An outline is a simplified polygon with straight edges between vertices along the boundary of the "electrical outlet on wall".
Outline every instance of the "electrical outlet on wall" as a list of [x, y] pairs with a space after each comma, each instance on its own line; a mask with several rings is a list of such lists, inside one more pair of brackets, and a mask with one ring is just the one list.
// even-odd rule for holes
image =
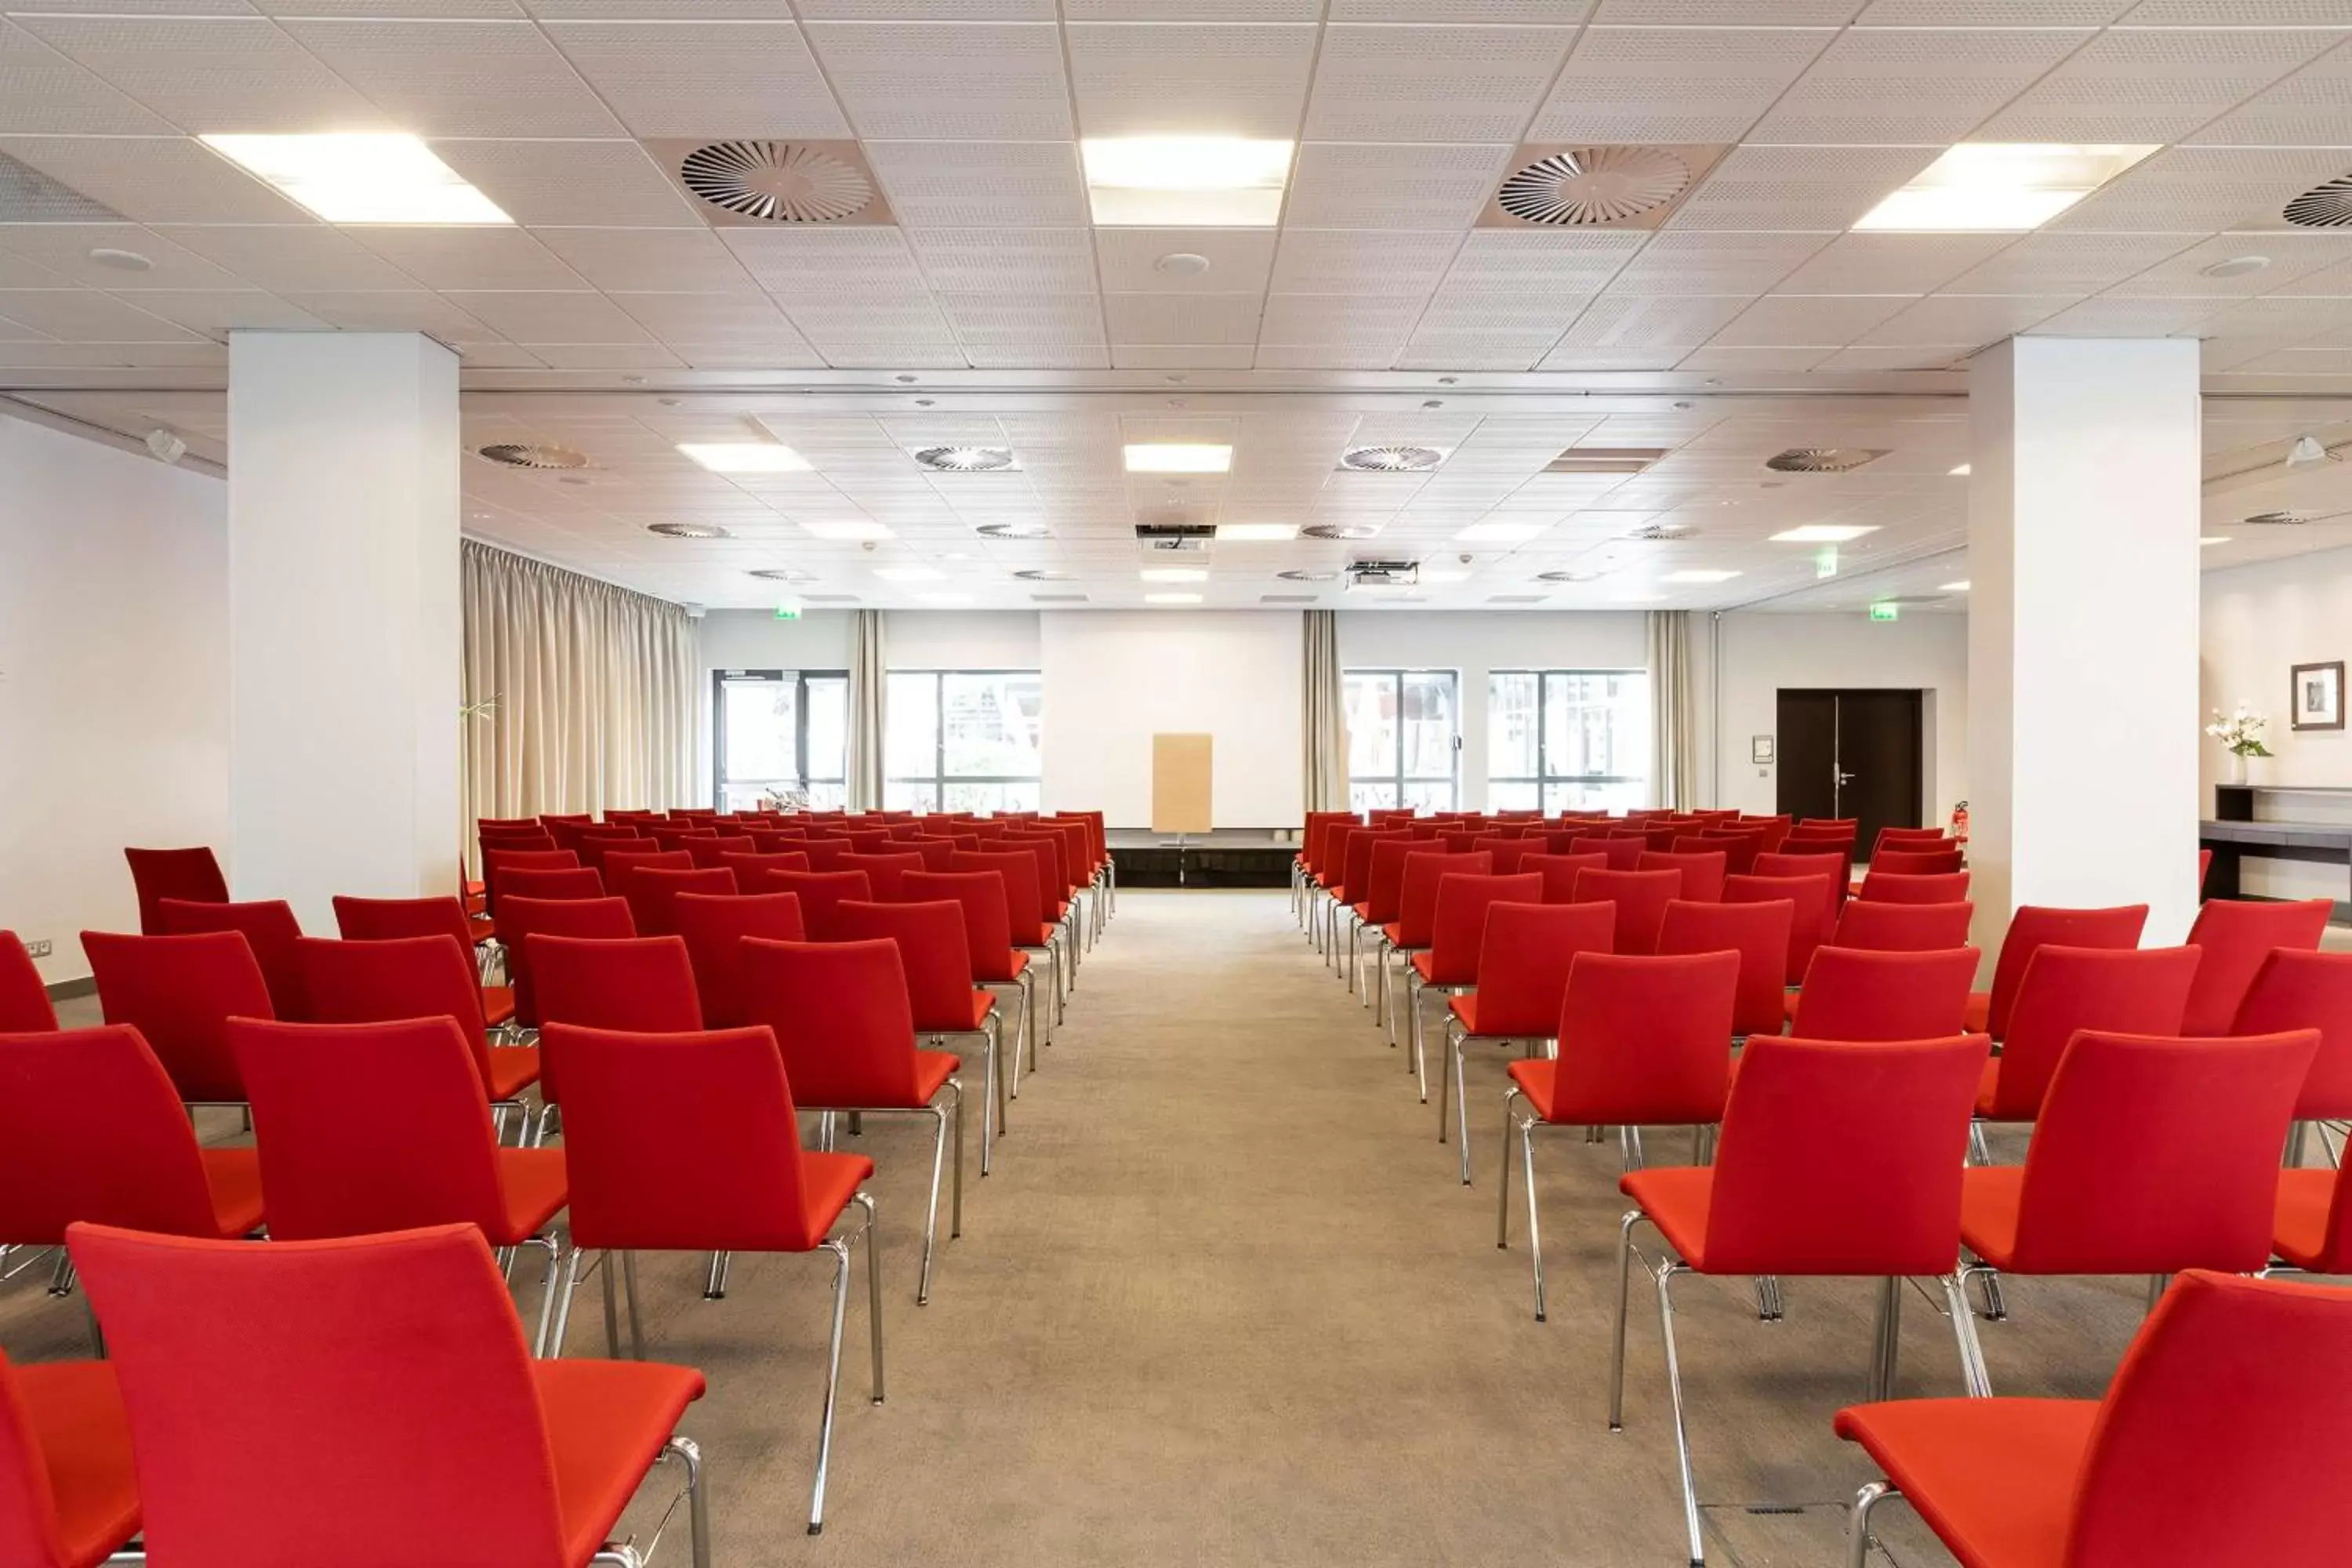
[[28, 941], [25, 945], [28, 957], [37, 960], [50, 957], [54, 949], [51, 940]]

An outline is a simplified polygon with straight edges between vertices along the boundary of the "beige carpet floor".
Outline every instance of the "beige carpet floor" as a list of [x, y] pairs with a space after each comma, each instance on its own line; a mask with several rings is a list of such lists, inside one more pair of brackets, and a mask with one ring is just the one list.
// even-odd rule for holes
[[[967, 1564], [981, 1568], [1111, 1564], [1678, 1564], [1685, 1560], [1654, 1294], [1635, 1278], [1625, 1432], [1605, 1427], [1618, 1151], [1561, 1132], [1538, 1147], [1551, 1321], [1532, 1321], [1522, 1212], [1508, 1252], [1494, 1247], [1501, 1058], [1472, 1060], [1474, 1187], [1463, 1189], [1404, 1061], [1298, 934], [1281, 893], [1132, 892], [1082, 971], [1067, 1020], [1016, 1104], [993, 1176], [969, 1179], [963, 1237], [943, 1247], [929, 1306], [913, 1303], [928, 1136], [910, 1121], [867, 1126], [884, 1223], [888, 1402], [866, 1402], [863, 1296], [854, 1297], [826, 1532], [803, 1533], [823, 1372], [829, 1268], [815, 1258], [738, 1257], [727, 1300], [701, 1300], [699, 1258], [647, 1259], [644, 1273], [652, 1353], [706, 1370], [713, 1389], [686, 1424], [709, 1457], [719, 1563]], [[1793, 1281], [1784, 1322], [1759, 1324], [1744, 1281], [1689, 1281], [1676, 1297], [1696, 1459], [1712, 1534], [1708, 1561], [1752, 1567], [1843, 1562], [1843, 1502], [1871, 1472], [1829, 1429], [1833, 1411], [1863, 1393], [1874, 1289], [1868, 1281]], [[2140, 1317], [2142, 1281], [2012, 1281], [2010, 1322], [1982, 1328], [1998, 1392], [2088, 1396], [2102, 1389]], [[80, 1353], [80, 1307], [47, 1300], [32, 1275], [0, 1289], [0, 1347], [26, 1358]], [[1908, 1295], [1902, 1392], [1959, 1393], [1948, 1328], [1927, 1295]], [[1948, 1563], [1901, 1510], [1884, 1510], [1895, 1563]], [[587, 1354], [602, 1342], [595, 1291], [583, 1291], [571, 1346]], [[1652, 1136], [1654, 1163], [1682, 1157], [1683, 1134]]]

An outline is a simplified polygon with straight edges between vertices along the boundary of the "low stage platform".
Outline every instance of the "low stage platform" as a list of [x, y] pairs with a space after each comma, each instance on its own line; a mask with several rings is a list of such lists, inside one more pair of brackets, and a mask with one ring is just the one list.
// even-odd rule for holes
[[1287, 888], [1290, 865], [1297, 851], [1297, 844], [1271, 832], [1230, 830], [1182, 837], [1132, 830], [1112, 830], [1106, 837], [1120, 888]]

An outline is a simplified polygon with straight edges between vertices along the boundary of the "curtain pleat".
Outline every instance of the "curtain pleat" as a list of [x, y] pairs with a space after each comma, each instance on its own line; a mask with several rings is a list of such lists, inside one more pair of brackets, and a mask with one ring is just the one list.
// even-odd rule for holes
[[1689, 613], [1685, 611], [1651, 612], [1646, 616], [1652, 711], [1652, 805], [1662, 808], [1688, 810], [1696, 805], [1696, 714], [1692, 683]]
[[856, 613], [851, 666], [848, 678], [848, 777], [846, 781], [847, 805], [853, 812], [881, 809], [884, 798], [883, 768], [887, 671], [883, 614], [877, 610], [861, 610]]
[[468, 845], [478, 818], [687, 805], [693, 787], [699, 652], [697, 626], [682, 607], [467, 540], [462, 552], [464, 757]]
[[1304, 611], [1304, 759], [1305, 810], [1317, 811], [1345, 809], [1349, 802], [1348, 747], [1336, 613], [1328, 610]]

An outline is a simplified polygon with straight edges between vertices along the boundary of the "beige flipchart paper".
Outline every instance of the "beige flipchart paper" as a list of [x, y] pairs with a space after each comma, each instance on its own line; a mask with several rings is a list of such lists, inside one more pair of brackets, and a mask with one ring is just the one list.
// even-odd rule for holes
[[1156, 833], [1208, 833], [1212, 827], [1212, 735], [1205, 733], [1162, 733], [1153, 735], [1152, 828]]

